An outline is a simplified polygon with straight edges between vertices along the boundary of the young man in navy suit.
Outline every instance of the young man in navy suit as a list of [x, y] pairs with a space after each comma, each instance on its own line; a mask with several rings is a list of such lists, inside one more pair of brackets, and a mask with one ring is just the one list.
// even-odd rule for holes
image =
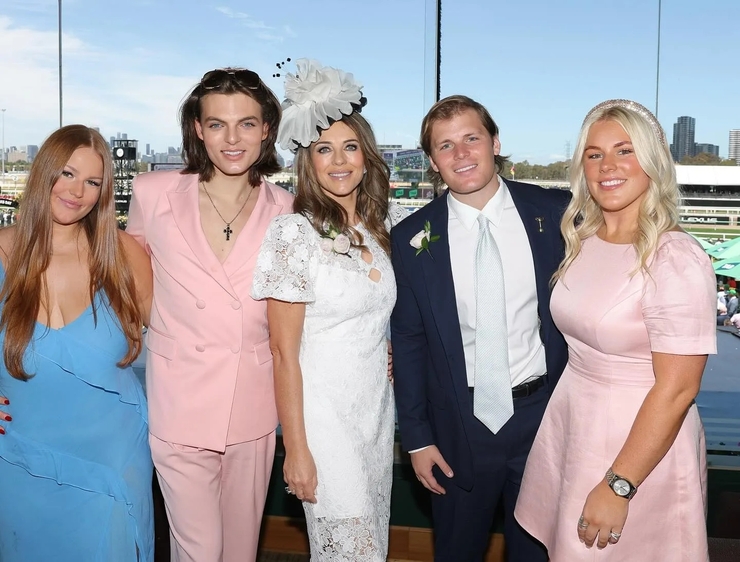
[[[451, 96], [436, 103], [422, 121], [421, 143], [431, 162], [430, 176], [436, 188], [446, 184], [447, 191], [392, 229], [392, 257], [398, 288], [397, 302], [391, 321], [396, 400], [402, 444], [409, 453], [417, 478], [432, 494], [436, 561], [467, 562], [483, 561], [497, 504], [504, 501], [507, 560], [518, 562], [546, 562], [547, 551], [515, 522], [513, 513], [527, 457], [549, 397], [568, 359], [565, 341], [552, 322], [549, 308], [550, 280], [564, 254], [559, 224], [570, 193], [503, 179], [498, 175], [504, 164], [497, 126], [484, 106], [465, 96]], [[491, 392], [501, 397], [490, 401]]]

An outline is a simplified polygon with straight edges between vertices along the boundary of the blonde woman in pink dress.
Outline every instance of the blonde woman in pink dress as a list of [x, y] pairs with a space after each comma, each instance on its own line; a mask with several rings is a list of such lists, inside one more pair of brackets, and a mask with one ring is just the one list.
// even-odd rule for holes
[[569, 362], [553, 394], [528, 459], [515, 514], [521, 525], [547, 547], [551, 562], [607, 561], [708, 562], [706, 531], [706, 465], [704, 435], [695, 400], [708, 354], [716, 352], [714, 275], [709, 259], [698, 244], [678, 227], [678, 190], [673, 163], [658, 120], [644, 107], [628, 100], [609, 100], [591, 110], [584, 121], [572, 163], [571, 182], [573, 197], [561, 223], [567, 254], [557, 272], [551, 303], [553, 318], [569, 344]]

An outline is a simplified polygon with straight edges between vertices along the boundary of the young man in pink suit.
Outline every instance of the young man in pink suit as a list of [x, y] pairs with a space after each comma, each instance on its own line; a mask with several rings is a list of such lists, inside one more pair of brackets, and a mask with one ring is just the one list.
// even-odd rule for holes
[[260, 526], [274, 454], [277, 420], [265, 302], [250, 298], [254, 265], [266, 228], [274, 216], [292, 212], [292, 195], [262, 178], [280, 169], [274, 145], [281, 113], [278, 100], [253, 71], [227, 68], [207, 72], [182, 105], [180, 113], [186, 169], [139, 175], [134, 182], [127, 229], [151, 255], [155, 279], [152, 313], [147, 339], [147, 380], [151, 449], [170, 524], [172, 561], [180, 562], [225, 562], [255, 560]]

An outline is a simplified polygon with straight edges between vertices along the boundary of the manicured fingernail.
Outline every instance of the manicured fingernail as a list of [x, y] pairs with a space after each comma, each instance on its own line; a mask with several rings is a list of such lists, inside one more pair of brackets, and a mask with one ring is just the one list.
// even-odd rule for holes
[[7, 398], [3, 400], [3, 404], [5, 405], [9, 405], [9, 401]]
[[5, 432], [4, 428], [0, 427], [0, 435], [4, 435], [5, 433]]
[[5, 421], [12, 421], [12, 416], [8, 415], [5, 415]]

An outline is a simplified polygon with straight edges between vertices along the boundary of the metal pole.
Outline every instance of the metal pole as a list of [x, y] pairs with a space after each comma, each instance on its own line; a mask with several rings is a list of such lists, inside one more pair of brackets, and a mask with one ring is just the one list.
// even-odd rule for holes
[[441, 12], [441, 6], [442, 0], [436, 0], [436, 64], [435, 75], [436, 79], [435, 102], [439, 101], [441, 96], [441, 25], [442, 21]]
[[58, 71], [59, 91], [59, 127], [62, 128], [63, 116], [63, 100], [62, 77], [62, 0], [58, 0], [58, 49], [59, 67]]
[[1, 111], [2, 115], [2, 175], [0, 176], [2, 179], [2, 185], [0, 185], [0, 191], [4, 187], [5, 173], [5, 135], [4, 137], [5, 129], [5, 115], [6, 109], [2, 107]]
[[659, 95], [659, 87], [660, 65], [661, 22], [662, 0], [658, 0], [658, 23], [657, 46], [656, 74], [656, 83], [655, 106], [655, 115], [658, 119]]

